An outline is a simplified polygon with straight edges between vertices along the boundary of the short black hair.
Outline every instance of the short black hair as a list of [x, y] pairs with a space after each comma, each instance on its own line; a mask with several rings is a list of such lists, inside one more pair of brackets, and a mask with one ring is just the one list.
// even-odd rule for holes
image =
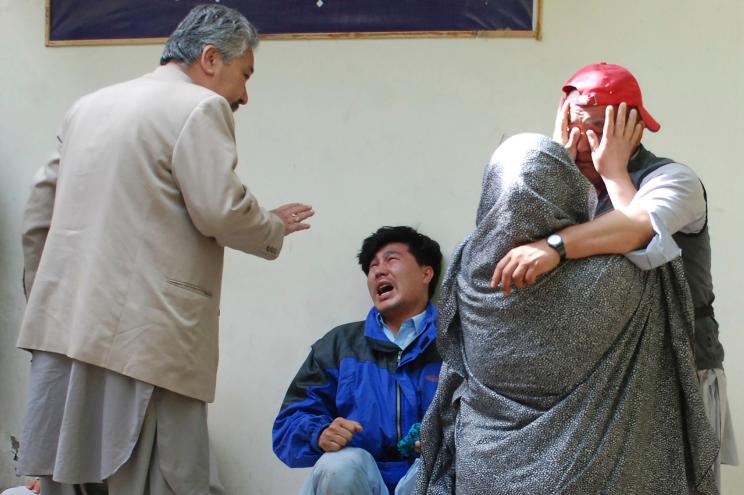
[[441, 272], [442, 254], [438, 243], [425, 235], [408, 226], [383, 226], [364, 240], [358, 256], [359, 263], [363, 271], [367, 276], [372, 260], [380, 249], [391, 243], [401, 243], [406, 244], [420, 266], [430, 266], [433, 270], [433, 276], [428, 288], [428, 296], [430, 300], [436, 289]]

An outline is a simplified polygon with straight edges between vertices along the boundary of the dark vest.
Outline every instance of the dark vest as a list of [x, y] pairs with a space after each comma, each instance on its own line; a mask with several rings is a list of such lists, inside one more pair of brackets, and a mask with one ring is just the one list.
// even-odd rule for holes
[[[707, 195], [706, 198], [706, 220], [703, 228], [699, 233], [689, 234], [678, 232], [672, 236], [681, 250], [684, 267], [695, 309], [695, 323], [694, 350], [697, 369], [722, 368], [724, 352], [718, 338], [718, 324], [714, 317], [713, 305], [714, 297], [711, 269], [711, 253], [707, 217]], [[657, 157], [641, 146], [630, 162], [627, 170], [636, 189], [650, 173], [662, 166], [675, 162], [670, 159]], [[596, 214], [599, 215], [613, 209], [609, 196], [604, 191], [599, 198]]]

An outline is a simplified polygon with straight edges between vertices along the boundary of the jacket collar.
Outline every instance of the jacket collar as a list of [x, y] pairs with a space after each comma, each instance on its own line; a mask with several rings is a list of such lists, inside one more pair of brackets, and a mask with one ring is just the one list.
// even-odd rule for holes
[[653, 161], [657, 158], [641, 144], [631, 158], [628, 165], [628, 172], [631, 173], [644, 169], [651, 165]]
[[[436, 339], [436, 331], [437, 309], [430, 301], [426, 306], [424, 318], [422, 322], [424, 330], [416, 339], [412, 344], [408, 346], [404, 352], [406, 356], [401, 360], [401, 364], [413, 359], [429, 347]], [[393, 352], [397, 352], [401, 350], [386, 337], [380, 323], [379, 312], [375, 307], [371, 307], [364, 324], [364, 332], [365, 336], [375, 348], [385, 351]]]
[[174, 63], [171, 63], [157, 67], [153, 72], [146, 75], [145, 77], [156, 80], [170, 82], [179, 82], [195, 84], [189, 76]]

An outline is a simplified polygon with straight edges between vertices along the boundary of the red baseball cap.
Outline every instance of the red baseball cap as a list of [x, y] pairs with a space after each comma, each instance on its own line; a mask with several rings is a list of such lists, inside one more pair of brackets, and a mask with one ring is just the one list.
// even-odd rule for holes
[[575, 90], [580, 94], [579, 105], [616, 105], [624, 102], [629, 106], [636, 107], [647, 129], [654, 132], [660, 130], [660, 125], [648, 112], [643, 105], [641, 91], [636, 79], [628, 70], [621, 66], [602, 62], [585, 66], [568, 79], [562, 88], [566, 95]]

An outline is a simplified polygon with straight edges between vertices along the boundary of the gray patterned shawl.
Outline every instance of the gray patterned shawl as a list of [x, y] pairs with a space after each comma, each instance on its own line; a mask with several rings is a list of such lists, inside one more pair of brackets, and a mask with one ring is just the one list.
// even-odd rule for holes
[[417, 488], [418, 494], [668, 494], [717, 493], [710, 470], [718, 448], [703, 409], [689, 343], [692, 327], [692, 306], [680, 259], [652, 271], [642, 272], [622, 256], [610, 255], [567, 261], [526, 289], [517, 289], [509, 296], [488, 286], [496, 262], [513, 247], [542, 238], [569, 225], [590, 221], [597, 195], [561, 147], [542, 135], [524, 134], [510, 138], [497, 149], [485, 173], [475, 229], [456, 250], [441, 289], [438, 346], [445, 362], [436, 396], [422, 424], [422, 465]]

